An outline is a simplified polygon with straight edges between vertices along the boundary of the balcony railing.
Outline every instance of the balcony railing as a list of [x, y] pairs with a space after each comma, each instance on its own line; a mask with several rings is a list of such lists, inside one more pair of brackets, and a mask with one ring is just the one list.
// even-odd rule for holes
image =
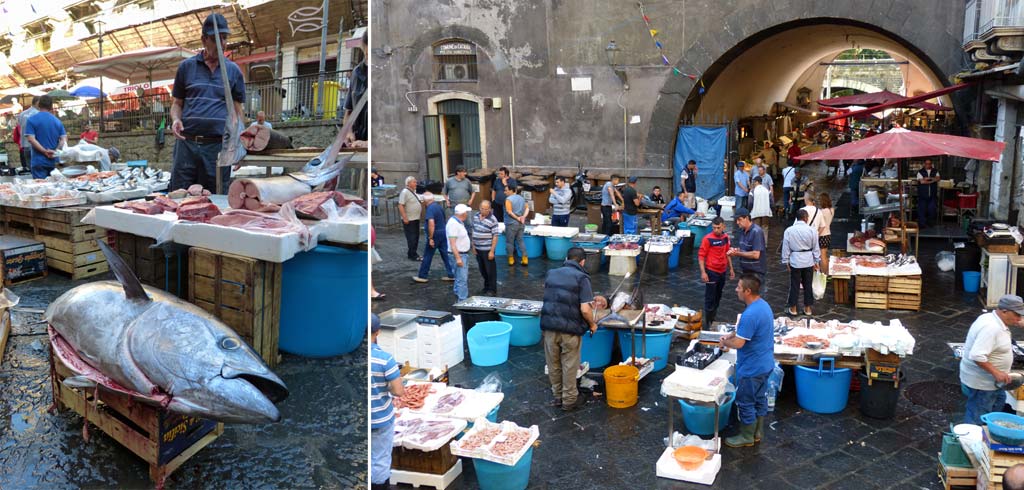
[[[316, 116], [318, 97], [318, 74], [246, 83], [246, 99], [242, 106], [247, 120], [255, 120], [258, 111], [264, 111], [267, 120], [273, 122], [291, 122], [307, 120], [328, 120], [341, 119], [350, 79], [351, 70], [326, 73], [325, 78], [325, 93], [321, 116]], [[98, 99], [64, 101], [56, 111], [72, 139], [82, 132], [86, 123], [91, 123], [98, 132], [125, 132], [157, 129], [164, 119], [169, 132], [170, 121], [169, 114], [173, 99], [169, 93], [161, 92], [154, 95], [116, 94], [107, 98], [103, 105], [103, 129], [99, 128], [100, 118], [100, 107]]]
[[978, 25], [977, 34], [981, 37], [993, 29], [1003, 27], [1024, 27], [1024, 0], [979, 0], [980, 6], [978, 13]]
[[971, 0], [966, 4], [963, 40], [963, 45], [967, 45], [969, 43], [978, 39], [978, 30], [979, 12], [980, 4], [979, 0]]

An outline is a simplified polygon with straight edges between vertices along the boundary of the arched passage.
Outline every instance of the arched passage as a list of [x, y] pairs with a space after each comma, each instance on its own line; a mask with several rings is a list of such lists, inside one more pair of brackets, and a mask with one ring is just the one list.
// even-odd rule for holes
[[[922, 6], [907, 5], [907, 17], [893, 18], [885, 16], [868, 21], [855, 19], [860, 15], [871, 16], [863, 2], [855, 2], [866, 10], [846, 17], [813, 17], [780, 21], [754, 32], [730, 29], [714, 30], [704, 33], [686, 50], [676, 66], [685, 73], [701, 73], [705, 89], [704, 95], [699, 93], [700, 86], [684, 77], [668, 77], [658, 96], [645, 144], [645, 161], [650, 168], [670, 168], [678, 124], [683, 117], [702, 113], [721, 119], [767, 114], [775, 102], [794, 102], [800, 87], [810, 88], [814, 100], [820, 92], [824, 71], [815, 68], [844, 50], [857, 47], [885, 50], [908, 65], [908, 93], [932, 90], [948, 84], [945, 74], [955, 72], [960, 62], [954, 57], [959, 51], [959, 40], [943, 29], [903, 28]], [[733, 25], [746, 25], [742, 20]]]

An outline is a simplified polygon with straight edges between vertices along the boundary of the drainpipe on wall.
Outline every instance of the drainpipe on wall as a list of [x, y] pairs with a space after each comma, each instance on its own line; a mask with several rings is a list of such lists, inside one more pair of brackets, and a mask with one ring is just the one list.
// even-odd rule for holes
[[511, 160], [512, 168], [514, 169], [516, 165], [515, 150], [514, 124], [513, 109], [513, 103], [512, 96], [509, 96], [509, 102], [508, 104], [509, 108], [510, 130], [511, 156]]
[[623, 177], [628, 177], [628, 169], [627, 146], [627, 136], [628, 120], [626, 107], [620, 102], [625, 93], [625, 88], [623, 88], [617, 99], [617, 104], [623, 111], [623, 159], [624, 169], [627, 173], [627, 175]]

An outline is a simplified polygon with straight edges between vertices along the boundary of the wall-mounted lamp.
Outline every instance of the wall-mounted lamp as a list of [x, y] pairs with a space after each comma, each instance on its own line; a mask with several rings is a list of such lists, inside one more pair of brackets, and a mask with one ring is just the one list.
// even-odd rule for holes
[[614, 40], [611, 40], [605, 49], [609, 66], [613, 69], [613, 71], [623, 84], [623, 90], [629, 90], [628, 82], [628, 78], [625, 70], [616, 64], [616, 59], [620, 49], [616, 44]]

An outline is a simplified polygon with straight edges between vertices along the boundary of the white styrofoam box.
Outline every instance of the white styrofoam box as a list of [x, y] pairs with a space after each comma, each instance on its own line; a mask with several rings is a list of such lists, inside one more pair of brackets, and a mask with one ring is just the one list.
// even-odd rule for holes
[[386, 352], [394, 354], [397, 350], [397, 338], [391, 331], [387, 331], [382, 329], [379, 334], [376, 342], [379, 347]]
[[417, 324], [416, 331], [421, 346], [438, 346], [442, 347], [447, 346], [462, 345], [463, 341], [461, 321], [452, 321], [440, 326], [426, 325]]
[[448, 333], [449, 334], [438, 335], [430, 334], [423, 336], [419, 336], [418, 345], [422, 348], [442, 349], [442, 350], [464, 345], [463, 338], [459, 332], [454, 334]]
[[369, 240], [369, 222], [350, 222], [320, 221], [312, 224], [310, 228], [319, 241], [327, 241], [346, 244], [355, 244], [364, 243]]
[[432, 487], [438, 490], [443, 490], [449, 487], [462, 473], [462, 459], [457, 459], [455, 465], [442, 475], [399, 470], [391, 470], [391, 475], [389, 481], [391, 485], [406, 484], [412, 485], [417, 488], [423, 486]]
[[536, 236], [546, 236], [568, 238], [572, 238], [579, 234], [579, 229], [570, 227], [556, 227], [545, 224], [541, 224], [533, 227], [530, 234]]
[[452, 367], [464, 361], [464, 350], [459, 346], [455, 347], [441, 350], [423, 349], [421, 348], [418, 353], [418, 367], [429, 369], [432, 368], [441, 368], [445, 366]]
[[159, 215], [147, 215], [134, 213], [130, 210], [119, 209], [109, 204], [109, 206], [99, 206], [95, 208], [95, 225], [104, 228], [154, 239], [160, 236], [163, 231], [177, 220], [176, 214], [166, 212]]
[[402, 363], [408, 362], [415, 365], [418, 361], [418, 345], [416, 333], [413, 332], [398, 338], [396, 350], [394, 355], [397, 362]]
[[708, 485], [712, 484], [721, 468], [721, 455], [717, 453], [713, 455], [712, 459], [704, 462], [702, 466], [695, 470], [689, 471], [684, 470], [677, 462], [673, 456], [674, 448], [667, 447], [657, 462], [656, 467], [656, 475], [662, 478], [666, 478]]

